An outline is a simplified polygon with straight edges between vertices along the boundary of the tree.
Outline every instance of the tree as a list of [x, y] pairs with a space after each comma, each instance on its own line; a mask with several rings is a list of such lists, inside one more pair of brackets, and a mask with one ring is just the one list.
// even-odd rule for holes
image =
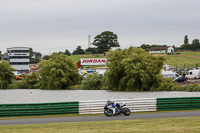
[[99, 90], [101, 87], [103, 83], [103, 76], [101, 74], [93, 73], [89, 75], [88, 74], [87, 79], [86, 77], [83, 81], [82, 79], [81, 86], [82, 84], [81, 89], [90, 90]]
[[194, 52], [195, 51], [200, 49], [200, 46], [199, 39], [195, 39], [192, 41], [191, 48]]
[[31, 57], [31, 62], [35, 63], [39, 63], [41, 60], [42, 54], [39, 52], [34, 52], [32, 59]]
[[160, 56], [153, 56], [144, 50], [140, 48], [130, 47], [129, 49], [121, 50], [117, 50], [108, 52], [107, 56], [108, 58], [107, 62], [109, 62], [108, 65], [108, 69], [105, 75], [105, 80], [107, 85], [109, 89], [123, 91], [123, 90], [130, 91], [146, 91], [159, 86], [162, 80], [162, 75], [159, 73], [162, 68], [164, 60], [164, 57]]
[[30, 62], [32, 62], [32, 58], [34, 54], [33, 49], [31, 47], [29, 50], [29, 56]]
[[84, 51], [89, 52], [91, 52], [93, 54], [99, 54], [98, 49], [96, 48], [88, 48]]
[[74, 64], [72, 59], [68, 56], [61, 53], [52, 53], [54, 54], [50, 55], [49, 60], [42, 60], [39, 64], [39, 68], [40, 68], [39, 72], [41, 77], [40, 82], [41, 88], [44, 89], [65, 89], [74, 85], [78, 84], [81, 79], [81, 75], [78, 72], [78, 68], [77, 70], [76, 64]]
[[168, 45], [160, 45], [155, 44], [151, 45], [151, 47], [166, 47]]
[[97, 47], [97, 48], [100, 53], [103, 53], [107, 51], [112, 47], [118, 47], [120, 46], [118, 42], [118, 38], [117, 35], [110, 31], [106, 31], [104, 32], [103, 32], [95, 37], [93, 42], [92, 44]]
[[184, 44], [180, 46], [180, 49], [183, 50], [191, 50], [191, 46], [188, 42], [188, 38], [187, 35], [185, 35], [184, 40]]
[[32, 48], [30, 48], [29, 51], [29, 58], [31, 63], [36, 63], [40, 62], [42, 55], [40, 52], [34, 52]]
[[71, 53], [66, 49], [64, 53], [66, 55], [71, 56]]
[[147, 51], [149, 51], [149, 48], [152, 47], [148, 44], [143, 44], [139, 47]]
[[73, 51], [73, 55], [84, 54], [86, 52], [80, 47], [82, 46], [77, 46], [76, 50]]
[[177, 49], [174, 44], [172, 47], [174, 50], [175, 53]]
[[184, 44], [180, 46], [180, 49], [185, 50], [191, 50], [191, 45], [189, 44]]
[[35, 72], [31, 73], [33, 74], [25, 75], [25, 77], [22, 81], [27, 87], [29, 89], [38, 89], [39, 87], [39, 74]]
[[194, 39], [192, 42], [192, 44], [199, 44], [199, 39]]
[[1, 50], [0, 52], [0, 60], [2, 60], [3, 55], [1, 54]]
[[185, 34], [184, 40], [184, 44], [188, 44], [189, 41], [188, 40], [187, 34], [186, 36]]
[[41, 59], [42, 55], [40, 52], [35, 52], [35, 57]]
[[44, 55], [42, 59], [47, 60], [49, 60], [49, 55]]
[[11, 84], [14, 77], [14, 73], [12, 71], [16, 70], [10, 66], [7, 60], [6, 62], [5, 60], [1, 62], [0, 63], [0, 89], [7, 89], [8, 85]]

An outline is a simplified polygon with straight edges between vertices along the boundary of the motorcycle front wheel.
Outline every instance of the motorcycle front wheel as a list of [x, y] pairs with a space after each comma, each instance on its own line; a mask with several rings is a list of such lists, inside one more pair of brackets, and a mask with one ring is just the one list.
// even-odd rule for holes
[[123, 113], [125, 116], [129, 116], [131, 113], [130, 109], [126, 108], [123, 108]]
[[104, 114], [109, 117], [112, 116], [113, 116], [113, 111], [109, 109], [104, 109]]

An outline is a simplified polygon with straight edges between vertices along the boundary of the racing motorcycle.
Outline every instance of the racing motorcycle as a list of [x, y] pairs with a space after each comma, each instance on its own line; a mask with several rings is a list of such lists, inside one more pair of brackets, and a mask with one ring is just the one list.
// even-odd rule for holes
[[116, 106], [114, 103], [115, 102], [113, 102], [109, 100], [109, 102], [108, 100], [104, 107], [104, 114], [109, 117], [115, 115], [123, 113], [125, 116], [129, 116], [131, 113], [130, 109], [124, 106], [126, 106], [126, 103], [119, 103], [121, 104], [117, 103], [116, 102]]

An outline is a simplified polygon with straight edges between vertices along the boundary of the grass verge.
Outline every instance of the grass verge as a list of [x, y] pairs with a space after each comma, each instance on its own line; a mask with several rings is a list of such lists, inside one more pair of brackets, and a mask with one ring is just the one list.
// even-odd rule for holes
[[46, 133], [59, 133], [64, 132], [75, 133], [73, 132], [80, 133], [78, 132], [85, 133], [116, 133], [139, 133], [158, 133], [162, 132], [167, 133], [175, 132], [180, 133], [199, 133], [200, 131], [200, 124], [199, 126], [200, 117], [187, 117], [182, 118], [171, 118], [153, 119], [131, 120], [125, 120], [107, 121], [85, 122], [63, 123], [40, 124], [28, 125], [18, 125], [0, 126], [0, 129], [1, 133], [28, 133], [26, 132], [33, 133], [39, 132], [41, 133], [45, 132]]

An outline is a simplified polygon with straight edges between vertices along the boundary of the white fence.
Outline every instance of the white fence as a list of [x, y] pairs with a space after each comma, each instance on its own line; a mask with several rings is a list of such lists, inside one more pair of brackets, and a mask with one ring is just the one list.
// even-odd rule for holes
[[[140, 112], [151, 111], [155, 111], [157, 110], [157, 106], [156, 105], [157, 101], [156, 98], [137, 98], [133, 99], [117, 99], [119, 100], [114, 99], [110, 101], [114, 101], [116, 103], [126, 103], [126, 105], [131, 111], [132, 112]], [[102, 114], [104, 111], [104, 105], [106, 104], [107, 100], [95, 100], [91, 101], [79, 101], [79, 114]]]

